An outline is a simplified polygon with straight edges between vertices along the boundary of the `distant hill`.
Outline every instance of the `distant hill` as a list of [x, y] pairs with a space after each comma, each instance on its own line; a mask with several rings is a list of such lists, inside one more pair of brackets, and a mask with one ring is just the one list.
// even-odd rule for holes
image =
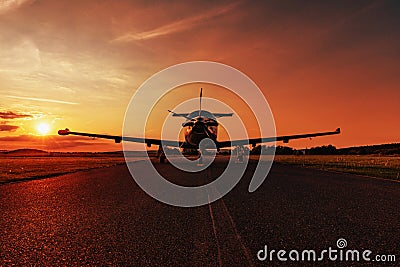
[[4, 151], [0, 153], [10, 156], [48, 156], [49, 154], [49, 152], [41, 150], [35, 149], [30, 149], [26, 148], [24, 149], [20, 149], [8, 151]]

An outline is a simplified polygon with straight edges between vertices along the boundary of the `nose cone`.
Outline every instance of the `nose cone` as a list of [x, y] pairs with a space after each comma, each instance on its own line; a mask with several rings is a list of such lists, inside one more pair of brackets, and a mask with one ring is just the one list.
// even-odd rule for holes
[[193, 127], [193, 129], [192, 130], [197, 133], [205, 132], [204, 131], [204, 127], [202, 123], [196, 123]]

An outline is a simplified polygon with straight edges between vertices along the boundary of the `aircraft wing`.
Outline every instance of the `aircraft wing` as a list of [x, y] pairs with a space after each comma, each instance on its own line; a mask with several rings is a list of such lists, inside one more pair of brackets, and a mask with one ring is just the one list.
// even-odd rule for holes
[[307, 138], [322, 136], [340, 134], [340, 128], [337, 128], [335, 131], [314, 133], [302, 134], [295, 135], [281, 136], [274, 137], [260, 138], [244, 139], [240, 140], [226, 141], [218, 142], [217, 146], [220, 148], [227, 147], [250, 144], [254, 146], [260, 143], [265, 143], [279, 141], [284, 141], [282, 142], [287, 143], [290, 141], [288, 140]]
[[132, 137], [116, 136], [112, 135], [96, 134], [70, 131], [69, 129], [64, 129], [66, 130], [59, 130], [58, 133], [60, 135], [74, 135], [91, 137], [95, 138], [110, 139], [115, 141], [115, 143], [119, 143], [122, 141], [126, 141], [140, 143], [144, 143], [148, 146], [155, 145], [160, 145], [176, 147], [180, 147], [182, 144], [182, 142], [175, 141], [169, 140], [165, 140], [146, 138], [138, 138]]

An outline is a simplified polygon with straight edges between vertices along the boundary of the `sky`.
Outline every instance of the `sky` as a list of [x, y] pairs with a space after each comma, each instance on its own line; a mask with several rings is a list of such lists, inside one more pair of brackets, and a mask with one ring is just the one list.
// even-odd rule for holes
[[[120, 145], [104, 140], [93, 140], [85, 137], [57, 136], [57, 130], [67, 128], [72, 130], [117, 135], [121, 134], [126, 109], [132, 96], [144, 81], [156, 73], [172, 65], [190, 61], [214, 61], [234, 67], [249, 76], [262, 91], [272, 110], [278, 135], [284, 135], [333, 130], [341, 126], [342, 135], [293, 141], [288, 144], [292, 147], [300, 148], [331, 144], [340, 147], [400, 142], [400, 15], [400, 3], [394, 0], [380, 1], [140, 1], [0, 0], [0, 151], [27, 147], [55, 151], [110, 151], [122, 149]], [[198, 89], [193, 86], [184, 92], [175, 89], [175, 96], [197, 97]], [[156, 120], [146, 133], [147, 137], [158, 137], [161, 123]], [[222, 96], [216, 88], [204, 87], [204, 94], [209, 97]], [[249, 117], [249, 110], [236, 101], [239, 117]], [[168, 117], [167, 102], [163, 101], [158, 112], [162, 118]], [[38, 129], [40, 124], [48, 125], [50, 131], [44, 135]], [[257, 133], [250, 124], [248, 135], [256, 138]], [[182, 120], [176, 119], [176, 127], [180, 130]], [[178, 104], [171, 100], [171, 109]], [[223, 123], [229, 123], [228, 118], [223, 118]]]

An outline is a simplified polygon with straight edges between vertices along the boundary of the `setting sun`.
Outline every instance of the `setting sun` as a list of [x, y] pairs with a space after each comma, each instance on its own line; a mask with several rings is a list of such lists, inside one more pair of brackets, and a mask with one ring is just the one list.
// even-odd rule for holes
[[40, 123], [39, 125], [38, 123], [37, 129], [36, 127], [38, 133], [41, 135], [45, 135], [49, 132], [50, 128], [50, 126], [46, 123]]

